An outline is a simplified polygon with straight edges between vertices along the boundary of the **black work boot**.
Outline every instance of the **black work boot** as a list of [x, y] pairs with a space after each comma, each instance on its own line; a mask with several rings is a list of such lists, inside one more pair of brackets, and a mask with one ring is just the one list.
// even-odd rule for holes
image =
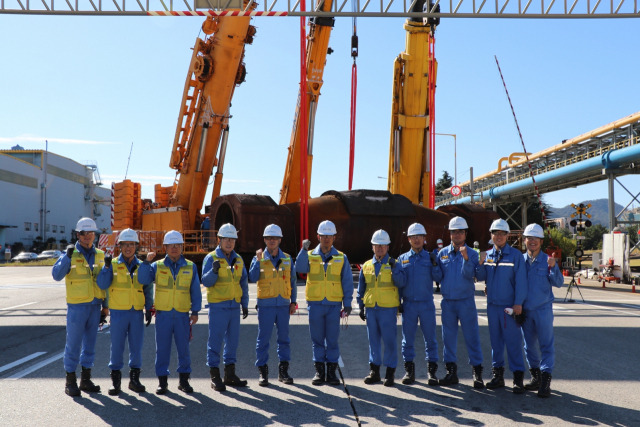
[[260, 375], [258, 384], [261, 386], [265, 386], [265, 387], [269, 385], [268, 378], [268, 365], [264, 364], [266, 365], [258, 366], [258, 367]]
[[130, 381], [128, 387], [131, 390], [138, 393], [141, 393], [146, 391], [146, 387], [140, 383], [140, 372], [141, 372], [140, 368], [131, 368], [130, 371]]
[[439, 385], [447, 386], [452, 385], [458, 384], [459, 380], [457, 376], [457, 364], [453, 362], [449, 362], [445, 364], [447, 373], [443, 378], [439, 380]]
[[380, 372], [380, 365], [376, 365], [372, 363], [370, 363], [370, 371], [367, 377], [364, 378], [364, 383], [367, 384], [373, 384], [377, 383], [381, 381]]
[[414, 383], [415, 381], [415, 365], [413, 361], [409, 361], [411, 362], [404, 362], [405, 374], [403, 378], [402, 379], [402, 384], [409, 385]]
[[329, 385], [338, 385], [340, 384], [340, 380], [338, 378], [336, 374], [336, 370], [338, 367], [338, 363], [327, 362], [327, 365], [326, 380]]
[[166, 376], [160, 376], [158, 377], [159, 381], [159, 384], [157, 388], [155, 393], [158, 395], [163, 395], [167, 393], [168, 387], [168, 377]]
[[211, 384], [211, 388], [212, 388], [216, 391], [217, 391], [221, 392], [226, 391], [226, 387], [222, 380], [222, 379], [220, 375], [220, 371], [218, 367], [210, 367]]
[[224, 384], [228, 386], [239, 387], [243, 387], [247, 385], [247, 380], [241, 380], [235, 373], [235, 364], [230, 364], [225, 366], [224, 371]]
[[82, 367], [81, 378], [79, 386], [79, 389], [83, 391], [96, 393], [100, 392], [100, 386], [94, 384], [91, 380], [91, 369], [89, 368]]
[[108, 393], [109, 395], [113, 396], [118, 395], [121, 391], [121, 371], [119, 370], [112, 370], [110, 375], [112, 380], [112, 387], [109, 388]]
[[66, 376], [65, 393], [68, 395], [73, 397], [80, 396], [80, 391], [77, 385], [77, 378], [75, 372], [66, 372]]
[[531, 375], [531, 380], [523, 386], [527, 390], [532, 390], [536, 391], [539, 389], [540, 383], [540, 377], [541, 373], [539, 368], [532, 368], [529, 370]]
[[540, 384], [537, 395], [542, 398], [548, 398], [550, 395], [550, 385], [552, 377], [550, 373], [546, 372], [541, 372], [540, 379]]
[[500, 388], [505, 386], [504, 377], [504, 367], [497, 368], [492, 368], [492, 372], [493, 376], [491, 380], [486, 384], [486, 389], [493, 389]]
[[438, 366], [436, 362], [428, 362], [428, 385], [432, 386], [436, 386], [439, 385], [439, 381], [437, 377], [436, 378], [436, 373], [438, 369]]
[[179, 373], [179, 384], [178, 389], [186, 393], [193, 393], [193, 389], [190, 385], [189, 383], [190, 373]]
[[472, 375], [473, 373], [473, 387], [477, 389], [484, 389], [485, 385], [482, 378], [483, 369], [482, 365], [475, 365], [477, 366], [473, 366]]
[[385, 377], [383, 383], [384, 386], [390, 387], [394, 386], [395, 382], [395, 370], [397, 369], [388, 367], [386, 369]]
[[279, 363], [278, 370], [278, 379], [279, 381], [284, 383], [285, 384], [293, 384], [294, 382], [293, 378], [289, 376], [288, 372], [289, 362], [287, 361], [282, 361]]
[[314, 365], [316, 373], [315, 374], [312, 380], [312, 385], [320, 385], [324, 383], [325, 381], [325, 364], [322, 362], [315, 362]]
[[525, 392], [525, 389], [523, 384], [524, 372], [522, 371], [514, 371], [513, 374], [514, 378], [513, 379], [513, 387], [512, 389], [513, 393], [517, 394], [521, 394]]

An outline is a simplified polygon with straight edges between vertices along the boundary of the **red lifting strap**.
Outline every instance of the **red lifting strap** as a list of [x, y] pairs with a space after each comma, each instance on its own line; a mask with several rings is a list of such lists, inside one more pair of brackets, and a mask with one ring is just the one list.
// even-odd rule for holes
[[355, 144], [356, 115], [356, 105], [357, 83], [357, 66], [354, 58], [354, 62], [352, 66], [351, 93], [351, 97], [350, 128], [350, 144], [349, 167], [349, 172], [348, 189], [351, 190], [352, 188], [354, 166]]
[[[301, 195], [300, 206], [300, 245], [303, 240], [308, 238], [308, 201], [309, 195], [307, 192], [307, 156], [308, 114], [306, 106], [307, 88], [306, 49], [306, 20], [304, 16], [300, 16], [300, 62], [301, 66], [300, 71], [300, 142], [301, 146], [300, 165], [300, 191]], [[300, 1], [300, 9], [303, 13], [306, 9], [305, 0]]]

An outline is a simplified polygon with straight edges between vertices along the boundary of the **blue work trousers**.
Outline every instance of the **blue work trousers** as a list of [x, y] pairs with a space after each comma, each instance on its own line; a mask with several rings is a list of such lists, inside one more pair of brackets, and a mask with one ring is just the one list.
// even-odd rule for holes
[[337, 363], [340, 356], [338, 338], [339, 340], [340, 318], [341, 305], [308, 304], [309, 322], [309, 329], [312, 342], [313, 358], [313, 362], [323, 362]]
[[491, 345], [492, 349], [492, 367], [497, 368], [504, 367], [505, 363], [504, 358], [504, 349], [506, 345], [509, 364], [509, 368], [512, 372], [519, 371], [524, 371], [522, 336], [521, 329], [512, 317], [503, 311], [508, 306], [502, 305], [488, 304], [487, 309]]
[[438, 346], [436, 338], [436, 311], [430, 307], [432, 304], [425, 301], [414, 302], [410, 301], [403, 302], [402, 327], [403, 334], [402, 347], [402, 354], [405, 362], [410, 362], [414, 360], [415, 356], [414, 342], [419, 321], [424, 338], [426, 358], [427, 362], [436, 362], [439, 360], [438, 353]]
[[125, 342], [128, 337], [129, 357], [128, 367], [132, 368], [141, 368], [142, 358], [142, 351], [144, 332], [143, 320], [144, 316], [142, 311], [133, 309], [127, 310], [118, 310], [110, 309], [110, 320], [111, 349], [109, 368], [112, 370], [121, 370], [124, 364], [123, 357]]
[[223, 356], [223, 361], [225, 365], [236, 364], [236, 354], [239, 341], [240, 319], [240, 306], [219, 308], [210, 303], [209, 308], [209, 335], [207, 345], [207, 365], [210, 367], [219, 367], [220, 359], [220, 350], [224, 343]]
[[[553, 315], [552, 304], [527, 312], [527, 317], [522, 327], [524, 342], [524, 346], [527, 362], [530, 368], [537, 368], [552, 375], [555, 359], [553, 325]], [[538, 350], [538, 344], [540, 349], [541, 359]]]
[[275, 323], [277, 330], [277, 352], [279, 361], [290, 361], [290, 349], [289, 326], [290, 317], [288, 305], [284, 306], [258, 306], [258, 334], [256, 346], [256, 366], [263, 366], [268, 362], [269, 356], [269, 347], [272, 331]]
[[460, 324], [469, 356], [469, 364], [473, 366], [481, 365], [483, 361], [483, 357], [480, 342], [477, 310], [474, 298], [468, 298], [456, 300], [443, 299], [441, 302], [442, 335], [444, 348], [443, 353], [443, 359], [445, 363], [457, 363], [457, 345], [458, 323]]
[[169, 375], [169, 368], [171, 349], [171, 340], [173, 336], [176, 345], [178, 356], [178, 373], [191, 373], [191, 362], [189, 345], [190, 335], [190, 321], [189, 314], [172, 310], [170, 311], [157, 311], [155, 323], [156, 351], [155, 369], [157, 376], [165, 376]]
[[[366, 308], [366, 324], [369, 342], [369, 363], [380, 366], [382, 364], [390, 368], [396, 368], [398, 359], [397, 350], [397, 329], [396, 325], [397, 307], [377, 307]], [[384, 342], [384, 361], [382, 358], [381, 346]]]
[[66, 372], [75, 372], [78, 364], [86, 368], [92, 368], [94, 364], [95, 354], [95, 347], [100, 317], [101, 308], [101, 304], [67, 304], [67, 310], [66, 341], [63, 361], [64, 367]]

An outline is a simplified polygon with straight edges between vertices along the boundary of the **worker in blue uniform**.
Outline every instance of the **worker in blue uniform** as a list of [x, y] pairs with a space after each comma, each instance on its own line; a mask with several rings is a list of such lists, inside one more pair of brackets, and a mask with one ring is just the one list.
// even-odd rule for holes
[[398, 257], [398, 261], [401, 265], [405, 274], [406, 286], [400, 290], [400, 296], [402, 300], [402, 329], [403, 333], [402, 348], [402, 354], [404, 361], [405, 375], [402, 380], [402, 384], [413, 384], [415, 380], [415, 350], [414, 345], [417, 328], [419, 323], [424, 337], [428, 377], [428, 384], [432, 386], [438, 385], [436, 374], [438, 367], [438, 352], [436, 336], [436, 314], [433, 293], [433, 281], [441, 282], [442, 272], [435, 254], [424, 249], [426, 241], [426, 230], [422, 224], [414, 223], [409, 226], [407, 234], [411, 250]]
[[268, 375], [269, 343], [274, 325], [277, 329], [277, 352], [279, 360], [278, 371], [278, 380], [286, 384], [293, 384], [293, 380], [288, 373], [289, 363], [291, 359], [290, 352], [289, 323], [291, 315], [295, 313], [297, 296], [296, 277], [291, 256], [279, 248], [283, 236], [281, 228], [275, 224], [265, 226], [263, 236], [266, 248], [257, 250], [249, 270], [249, 281], [257, 284], [258, 333], [256, 347], [256, 365], [260, 373], [259, 386], [269, 386]]
[[476, 270], [476, 277], [481, 281], [485, 281], [487, 296], [487, 311], [492, 352], [492, 378], [485, 386], [490, 389], [504, 387], [504, 350], [506, 345], [510, 370], [513, 372], [513, 392], [517, 394], [524, 393], [523, 377], [524, 369], [522, 346], [522, 335], [520, 327], [512, 316], [508, 315], [505, 309], [511, 308], [514, 315], [522, 315], [524, 301], [527, 297], [527, 281], [525, 264], [521, 252], [511, 247], [507, 242], [507, 237], [510, 231], [508, 223], [502, 219], [497, 219], [489, 226], [494, 246], [486, 253], [486, 257], [482, 257]]
[[469, 363], [472, 367], [473, 383], [474, 388], [481, 389], [485, 386], [482, 378], [483, 366], [483, 357], [480, 343], [478, 317], [475, 301], [475, 274], [479, 261], [479, 254], [465, 243], [468, 229], [468, 224], [464, 218], [458, 216], [451, 219], [448, 226], [450, 234], [451, 244], [441, 250], [438, 255], [438, 262], [443, 274], [441, 285], [442, 292], [441, 313], [443, 348], [443, 359], [445, 363], [447, 374], [439, 381], [439, 385], [451, 385], [458, 384], [459, 380], [457, 374], [457, 344], [458, 324], [460, 324], [469, 356]]
[[[434, 248], [432, 252], [437, 256], [439, 252], [443, 249], [444, 245], [443, 244], [443, 240], [439, 238], [436, 242], [436, 248]], [[436, 287], [434, 291], [434, 292], [439, 293], [440, 293], [440, 285], [441, 285], [439, 281], [435, 282]]]
[[[91, 369], [94, 363], [97, 334], [99, 324], [104, 321], [108, 312], [105, 301], [105, 292], [97, 286], [97, 278], [105, 263], [105, 257], [104, 252], [94, 247], [95, 233], [98, 229], [94, 220], [90, 218], [82, 218], [77, 222], [75, 230], [79, 239], [75, 245], [69, 245], [65, 254], [59, 257], [52, 269], [52, 276], [54, 280], [59, 281], [65, 278], [66, 290], [67, 313], [66, 320], [66, 341], [63, 362], [66, 373], [65, 393], [70, 396], [80, 396], [80, 391], [93, 392], [100, 392], [100, 386], [94, 384], [91, 379]], [[81, 380], [78, 388], [76, 373], [78, 362], [81, 366]]]
[[[399, 304], [399, 294], [398, 289], [405, 286], [404, 273], [400, 263], [388, 255], [389, 246], [391, 241], [387, 232], [381, 229], [374, 232], [371, 241], [374, 254], [373, 258], [365, 262], [360, 272], [356, 299], [360, 310], [360, 317], [366, 324], [369, 342], [369, 360], [370, 370], [369, 375], [363, 380], [367, 384], [374, 384], [381, 381], [380, 368], [382, 362], [387, 367], [383, 384], [390, 387], [394, 385], [398, 357], [397, 352], [397, 332], [396, 321]], [[381, 351], [382, 341], [384, 344], [384, 360]]]
[[128, 388], [136, 393], [146, 392], [146, 387], [140, 383], [140, 376], [142, 361], [142, 349], [144, 333], [144, 316], [147, 321], [147, 327], [151, 320], [151, 308], [153, 304], [153, 287], [149, 284], [143, 286], [138, 280], [138, 274], [137, 270], [141, 262], [135, 255], [139, 240], [137, 233], [131, 229], [125, 229], [118, 234], [118, 244], [120, 251], [119, 257], [112, 262], [109, 258], [105, 258], [105, 266], [99, 274], [97, 283], [100, 288], [107, 290], [107, 296], [110, 308], [110, 325], [111, 347], [109, 367], [111, 371], [112, 387], [108, 390], [109, 395], [118, 395], [121, 390], [121, 370], [124, 365], [123, 358], [125, 343], [128, 337], [130, 378]]
[[[325, 381], [331, 385], [339, 385], [340, 382], [336, 374], [340, 354], [338, 341], [341, 315], [341, 310], [347, 317], [351, 312], [354, 287], [351, 269], [347, 256], [333, 247], [337, 232], [335, 224], [328, 220], [320, 222], [317, 231], [317, 237], [320, 243], [315, 249], [309, 250], [310, 240], [304, 240], [302, 247], [296, 259], [295, 268], [297, 273], [307, 274], [305, 294], [309, 315], [309, 326], [312, 343], [314, 366], [316, 371], [312, 381], [312, 385], [322, 385]], [[325, 361], [326, 363], [326, 378], [325, 375]]]
[[[235, 373], [236, 359], [240, 330], [240, 309], [244, 320], [248, 317], [248, 304], [249, 300], [247, 272], [242, 259], [234, 250], [237, 237], [237, 229], [231, 224], [223, 224], [218, 231], [218, 247], [204, 258], [202, 270], [202, 281], [207, 290], [207, 298], [209, 305], [209, 335], [207, 345], [207, 364], [210, 368], [211, 386], [216, 391], [226, 391], [226, 386], [243, 387], [247, 385], [247, 381], [239, 378]], [[223, 343], [224, 380], [221, 379], [219, 370], [220, 352]]]
[[526, 250], [524, 257], [528, 281], [528, 294], [523, 307], [528, 316], [522, 326], [525, 353], [531, 376], [531, 381], [524, 385], [526, 390], [537, 390], [537, 396], [545, 398], [550, 396], [550, 386], [555, 358], [553, 324], [553, 305], [554, 297], [552, 287], [562, 288], [564, 279], [554, 257], [550, 257], [540, 249], [545, 235], [542, 227], [537, 224], [529, 224], [524, 231]]
[[202, 301], [200, 282], [196, 265], [182, 256], [184, 240], [180, 232], [172, 230], [164, 234], [163, 245], [166, 253], [166, 257], [151, 264], [156, 254], [152, 252], [148, 253], [146, 259], [138, 269], [138, 280], [143, 285], [149, 285], [155, 281], [155, 300], [156, 318], [155, 325], [156, 351], [155, 370], [159, 380], [159, 385], [156, 390], [156, 394], [160, 395], [167, 394], [169, 369], [172, 337], [175, 341], [178, 355], [178, 364], [179, 384], [178, 389], [186, 393], [192, 393], [193, 389], [189, 383], [190, 374], [192, 370], [189, 345], [191, 330], [191, 326], [196, 324], [198, 320], [198, 314], [201, 309]]

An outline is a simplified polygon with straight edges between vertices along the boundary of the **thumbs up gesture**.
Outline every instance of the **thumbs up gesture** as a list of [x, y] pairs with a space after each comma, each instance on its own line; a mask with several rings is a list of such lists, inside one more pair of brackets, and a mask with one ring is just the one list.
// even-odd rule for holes
[[554, 251], [551, 256], [552, 257], [548, 257], [548, 267], [551, 268], [555, 267], [556, 263], [556, 254]]

